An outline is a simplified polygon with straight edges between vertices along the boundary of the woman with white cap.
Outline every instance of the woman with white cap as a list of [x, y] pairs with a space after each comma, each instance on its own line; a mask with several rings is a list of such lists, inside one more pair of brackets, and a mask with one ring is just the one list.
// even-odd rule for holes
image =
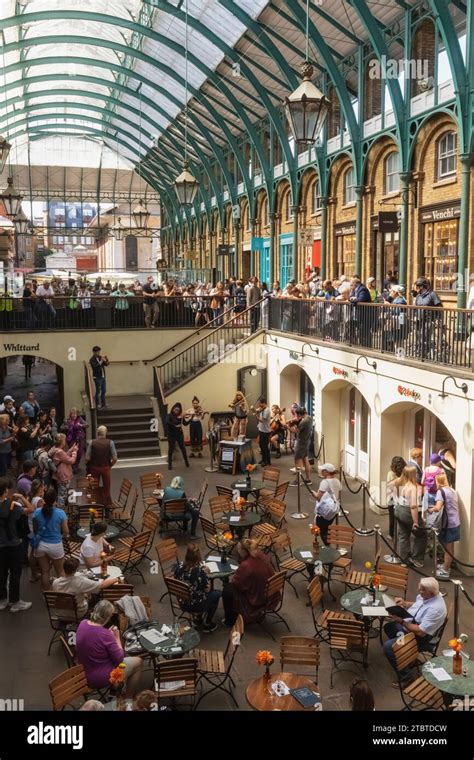
[[366, 282], [366, 286], [370, 294], [371, 300], [373, 302], [378, 302], [380, 299], [380, 294], [376, 287], [376, 281], [375, 277], [371, 277], [367, 278]]
[[328, 530], [330, 525], [334, 520], [340, 509], [340, 495], [342, 488], [340, 480], [336, 477], [337, 473], [336, 467], [330, 463], [326, 463], [318, 467], [323, 479], [321, 480], [318, 491], [311, 491], [316, 500], [315, 511], [315, 521], [320, 529], [320, 534], [324, 544], [327, 544]]

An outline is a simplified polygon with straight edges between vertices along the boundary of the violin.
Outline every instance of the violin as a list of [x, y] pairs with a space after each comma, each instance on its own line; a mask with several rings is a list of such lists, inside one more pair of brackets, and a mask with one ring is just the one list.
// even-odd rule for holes
[[277, 414], [272, 417], [270, 422], [272, 430], [277, 430], [279, 426], [284, 427], [283, 423], [280, 419], [280, 415], [281, 415], [286, 411], [286, 407], [281, 409], [279, 407], [279, 410]]

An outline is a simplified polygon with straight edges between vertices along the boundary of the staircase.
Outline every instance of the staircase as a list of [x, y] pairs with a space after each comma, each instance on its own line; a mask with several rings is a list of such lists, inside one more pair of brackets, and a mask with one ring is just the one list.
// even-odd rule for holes
[[156, 458], [160, 453], [158, 433], [150, 430], [150, 423], [154, 415], [149, 396], [109, 396], [107, 400], [108, 408], [97, 410], [97, 424], [106, 426], [108, 430], [108, 437], [114, 441], [119, 459]]

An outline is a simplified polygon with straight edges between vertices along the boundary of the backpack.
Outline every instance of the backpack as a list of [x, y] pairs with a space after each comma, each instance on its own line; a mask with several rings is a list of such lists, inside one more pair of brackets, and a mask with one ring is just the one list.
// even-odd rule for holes
[[6, 499], [1, 505], [0, 507], [3, 513], [7, 510], [7, 515], [3, 516], [0, 512], [0, 524], [4, 529], [8, 541], [14, 540], [15, 536], [21, 539], [27, 538], [29, 534], [28, 520], [27, 515], [23, 514], [18, 520], [13, 520], [12, 499]]
[[320, 500], [316, 503], [315, 514], [327, 520], [332, 520], [339, 511], [339, 507], [332, 491], [325, 491]]
[[443, 501], [443, 508], [437, 512], [427, 513], [426, 517], [426, 521], [427, 527], [436, 529], [440, 533], [444, 532], [448, 527], [448, 515], [446, 503], [446, 497], [444, 488], [440, 489], [442, 495]]
[[[38, 455], [37, 450], [34, 453], [34, 459], [38, 462], [39, 472], [42, 480], [48, 472], [51, 476], [56, 473], [57, 467], [50, 456], [46, 452], [42, 452]], [[46, 453], [46, 457], [42, 456], [43, 453]]]
[[444, 471], [439, 467], [437, 472], [425, 472], [423, 480], [423, 485], [431, 495], [435, 494], [437, 489], [436, 484], [436, 476], [440, 474]]

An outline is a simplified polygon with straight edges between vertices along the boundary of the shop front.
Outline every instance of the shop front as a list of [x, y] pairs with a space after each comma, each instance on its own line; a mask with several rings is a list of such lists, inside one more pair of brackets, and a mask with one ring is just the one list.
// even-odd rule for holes
[[420, 271], [431, 281], [433, 289], [439, 294], [451, 295], [455, 301], [458, 265], [458, 252], [460, 213], [460, 204], [457, 200], [447, 204], [420, 208]]
[[347, 223], [335, 225], [334, 227], [335, 243], [334, 241], [335, 259], [333, 272], [336, 278], [340, 278], [343, 274], [350, 275], [355, 274], [356, 242], [356, 226], [355, 221]]
[[376, 278], [377, 287], [381, 290], [386, 276], [390, 271], [398, 280], [399, 266], [399, 225], [398, 220], [394, 226], [395, 228], [388, 231], [384, 229], [380, 229], [379, 216], [372, 219], [371, 270], [370, 275]]

